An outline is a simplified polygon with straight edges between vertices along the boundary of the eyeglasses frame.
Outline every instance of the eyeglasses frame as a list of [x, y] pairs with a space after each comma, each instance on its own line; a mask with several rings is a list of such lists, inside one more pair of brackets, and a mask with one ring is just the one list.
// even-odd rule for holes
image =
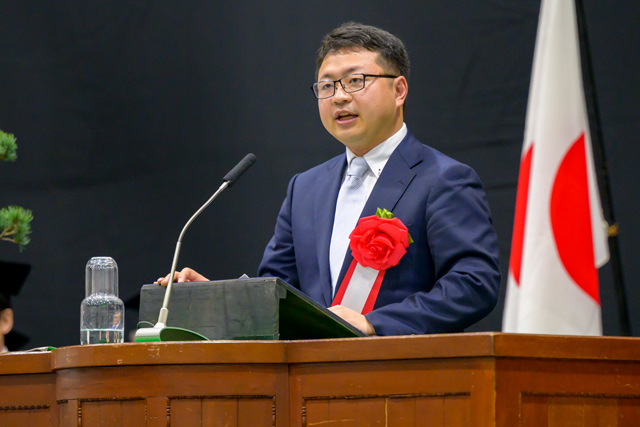
[[[340, 83], [341, 86], [345, 93], [354, 93], [363, 90], [366, 86], [366, 77], [385, 78], [395, 78], [400, 77], [399, 75], [381, 74], [352, 73], [348, 75], [344, 76], [340, 79], [336, 80], [325, 80], [317, 82], [311, 85], [311, 89], [317, 99], [327, 99], [331, 98], [335, 95], [337, 91], [336, 87], [336, 83]], [[363, 87], [359, 89], [352, 91], [347, 91], [346, 87], [341, 81], [346, 78], [355, 75], [363, 75]], [[327, 97], [319, 97], [316, 88], [318, 84], [325, 82], [332, 82], [333, 84], [334, 90], [332, 95]]]

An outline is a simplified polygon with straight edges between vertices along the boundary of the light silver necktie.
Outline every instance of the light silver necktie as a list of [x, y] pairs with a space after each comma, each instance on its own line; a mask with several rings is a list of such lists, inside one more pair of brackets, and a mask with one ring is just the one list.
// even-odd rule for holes
[[354, 157], [350, 163], [346, 176], [338, 195], [333, 228], [330, 246], [330, 269], [332, 281], [332, 291], [335, 292], [337, 282], [349, 244], [349, 236], [357, 224], [358, 220], [366, 202], [367, 197], [363, 182], [363, 175], [368, 169], [368, 165], [366, 161], [363, 157]]

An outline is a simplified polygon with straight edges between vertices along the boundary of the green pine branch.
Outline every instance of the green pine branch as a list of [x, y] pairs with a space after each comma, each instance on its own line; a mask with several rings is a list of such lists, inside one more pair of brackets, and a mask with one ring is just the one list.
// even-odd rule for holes
[[30, 241], [31, 226], [30, 224], [33, 218], [31, 211], [18, 206], [8, 206], [10, 207], [0, 209], [0, 240], [8, 241], [13, 243], [18, 244], [20, 250], [22, 251]]
[[16, 155], [17, 147], [15, 135], [6, 133], [0, 130], [0, 160], [9, 161], [15, 161], [17, 158], [17, 153]]
[[[30, 241], [31, 226], [30, 224], [33, 218], [31, 211], [18, 206], [8, 206], [10, 207], [0, 209], [0, 241], [6, 241], [14, 243], [19, 246], [21, 252]], [[16, 153], [17, 149], [16, 139], [14, 135], [6, 133], [0, 130], [0, 161], [14, 161], [18, 158]]]

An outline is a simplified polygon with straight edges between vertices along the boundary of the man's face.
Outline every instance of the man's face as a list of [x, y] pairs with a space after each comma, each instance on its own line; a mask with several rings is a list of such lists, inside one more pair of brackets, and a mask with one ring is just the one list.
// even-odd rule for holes
[[[403, 121], [402, 107], [407, 93], [406, 78], [400, 77], [395, 79], [367, 77], [364, 90], [346, 94], [340, 84], [336, 84], [336, 92], [333, 97], [318, 100], [320, 118], [327, 131], [357, 155], [361, 156], [391, 136], [401, 128]], [[380, 54], [366, 50], [339, 51], [326, 56], [318, 72], [318, 81], [329, 80], [337, 80], [354, 73], [375, 74], [392, 74], [378, 63]]]

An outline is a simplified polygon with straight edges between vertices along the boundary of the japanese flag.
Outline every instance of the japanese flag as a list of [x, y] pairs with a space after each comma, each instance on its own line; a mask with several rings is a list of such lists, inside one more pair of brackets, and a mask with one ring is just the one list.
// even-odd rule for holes
[[503, 326], [503, 332], [580, 335], [602, 335], [600, 299], [597, 268], [608, 261], [607, 237], [596, 179], [582, 80], [576, 13], [573, 0], [542, 0], [535, 49], [519, 177]]

